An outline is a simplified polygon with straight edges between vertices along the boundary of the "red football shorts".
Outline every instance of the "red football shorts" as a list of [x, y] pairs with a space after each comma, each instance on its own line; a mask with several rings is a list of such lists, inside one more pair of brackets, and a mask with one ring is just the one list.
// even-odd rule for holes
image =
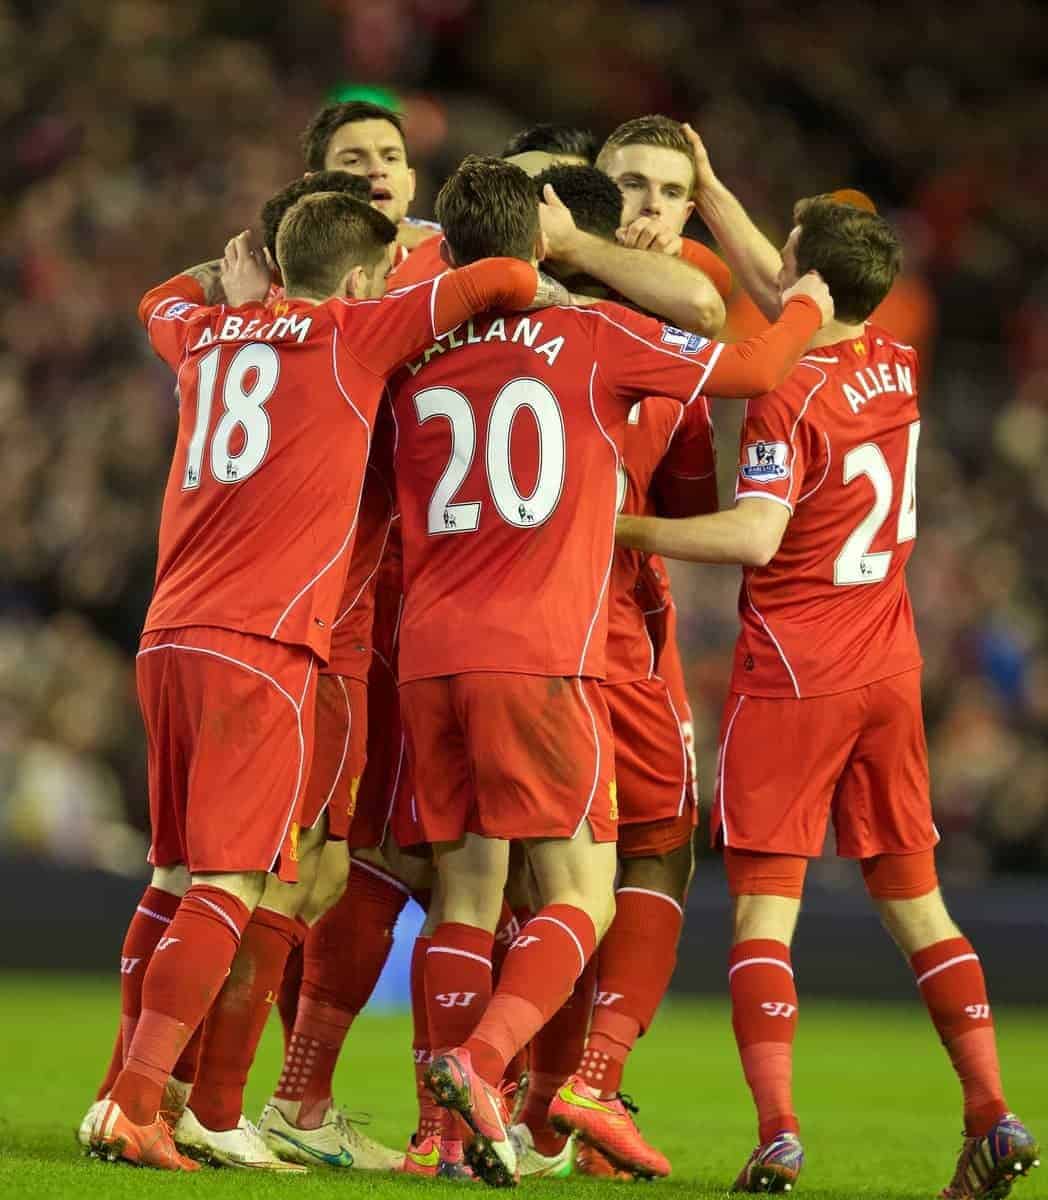
[[297, 880], [297, 844], [305, 782], [312, 754], [315, 722], [316, 660], [307, 648], [287, 645], [261, 637], [210, 627], [194, 627], [143, 634], [136, 663], [137, 688], [147, 734], [150, 809], [153, 839], [148, 861], [159, 867], [185, 863], [191, 872], [275, 872], [285, 881]]
[[938, 842], [930, 805], [928, 762], [921, 703], [919, 668], [848, 692], [800, 700], [764, 698], [735, 694], [729, 697], [723, 718], [712, 821], [712, 837], [736, 849], [816, 858], [822, 851], [828, 819], [832, 816], [840, 857], [863, 859], [882, 854], [906, 854], [930, 848]]
[[354, 678], [330, 674], [320, 674], [317, 683], [314, 751], [303, 801], [300, 824], [302, 828], [313, 828], [326, 811], [328, 818], [328, 839], [345, 840], [353, 818], [359, 785], [364, 768], [367, 740], [367, 688], [363, 682]]
[[394, 801], [402, 789], [410, 792], [411, 773], [408, 767], [400, 713], [400, 698], [395, 678], [389, 665], [377, 654], [373, 654], [368, 684], [367, 760], [357, 795], [356, 812], [349, 832], [348, 843], [351, 850], [373, 849], [381, 846], [394, 811]]
[[659, 677], [643, 680], [600, 686], [608, 707], [615, 746], [615, 775], [619, 807], [618, 849], [620, 858], [654, 857], [669, 853], [689, 843], [697, 819], [688, 754], [681, 727], [665, 682]]
[[412, 681], [401, 685], [401, 709], [415, 781], [410, 817], [397, 825], [410, 844], [459, 841], [467, 832], [500, 839], [572, 838], [587, 821], [597, 842], [615, 841], [617, 820], [613, 743], [607, 709], [596, 680], [506, 673], [477, 672]]

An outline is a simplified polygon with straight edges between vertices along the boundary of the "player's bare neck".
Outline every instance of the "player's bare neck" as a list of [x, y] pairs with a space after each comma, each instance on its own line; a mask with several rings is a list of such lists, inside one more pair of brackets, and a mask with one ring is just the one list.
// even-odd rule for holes
[[811, 340], [808, 349], [815, 349], [845, 341], [860, 339], [865, 335], [865, 323], [855, 324], [835, 321], [831, 321], [820, 329]]
[[285, 291], [285, 299], [316, 306], [331, 298], [330, 296], [323, 296], [303, 291]]

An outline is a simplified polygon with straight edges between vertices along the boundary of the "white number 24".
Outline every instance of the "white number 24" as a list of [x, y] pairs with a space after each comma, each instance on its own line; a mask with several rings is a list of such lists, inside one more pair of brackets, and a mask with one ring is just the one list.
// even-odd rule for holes
[[[840, 586], [866, 585], [883, 581], [888, 573], [893, 552], [889, 550], [870, 552], [870, 547], [890, 512], [894, 489], [894, 482], [884, 454], [877, 444], [870, 442], [854, 448], [845, 455], [843, 461], [843, 482], [845, 486], [863, 476], [869, 479], [874, 489], [874, 503], [870, 510], [846, 540], [834, 563], [834, 584]], [[896, 542], [900, 544], [915, 539], [917, 530], [916, 495], [916, 469], [920, 422], [909, 425], [907, 449], [897, 523]]]

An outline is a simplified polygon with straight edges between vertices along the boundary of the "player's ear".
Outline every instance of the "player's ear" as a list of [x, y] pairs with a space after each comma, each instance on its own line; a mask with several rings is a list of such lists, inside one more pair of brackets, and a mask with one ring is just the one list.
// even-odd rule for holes
[[439, 250], [440, 256], [443, 262], [448, 266], [454, 269], [458, 265], [455, 260], [451, 250], [446, 240], [442, 237], [440, 241]]
[[416, 173], [413, 168], [409, 168], [408, 172], [409, 182], [408, 203], [414, 200], [416, 189]]
[[535, 243], [534, 252], [536, 262], [541, 262], [548, 257], [550, 248], [548, 239], [544, 231], [540, 229]]
[[352, 268], [345, 278], [343, 288], [343, 294], [353, 299], [368, 298], [368, 283], [367, 274], [362, 266], [358, 266]]
[[685, 221], [687, 221], [693, 214], [695, 210], [695, 205], [693, 201], [689, 201], [685, 208]]

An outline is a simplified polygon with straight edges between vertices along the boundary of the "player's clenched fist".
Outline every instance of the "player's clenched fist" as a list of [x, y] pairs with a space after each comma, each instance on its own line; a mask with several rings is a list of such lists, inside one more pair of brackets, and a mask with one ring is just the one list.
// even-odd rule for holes
[[221, 279], [228, 303], [234, 307], [253, 302], [260, 302], [267, 297], [272, 281], [268, 251], [252, 248], [250, 231], [244, 231], [229, 240], [226, 246], [221, 268]]
[[627, 247], [655, 251], [676, 256], [681, 255], [682, 245], [682, 237], [675, 233], [657, 218], [641, 216], [617, 231], [616, 235], [618, 242]]
[[793, 285], [781, 293], [781, 300], [784, 307], [789, 300], [796, 296], [807, 296], [814, 300], [818, 306], [822, 315], [822, 325], [827, 324], [834, 316], [834, 302], [827, 286], [818, 272], [809, 271]]

